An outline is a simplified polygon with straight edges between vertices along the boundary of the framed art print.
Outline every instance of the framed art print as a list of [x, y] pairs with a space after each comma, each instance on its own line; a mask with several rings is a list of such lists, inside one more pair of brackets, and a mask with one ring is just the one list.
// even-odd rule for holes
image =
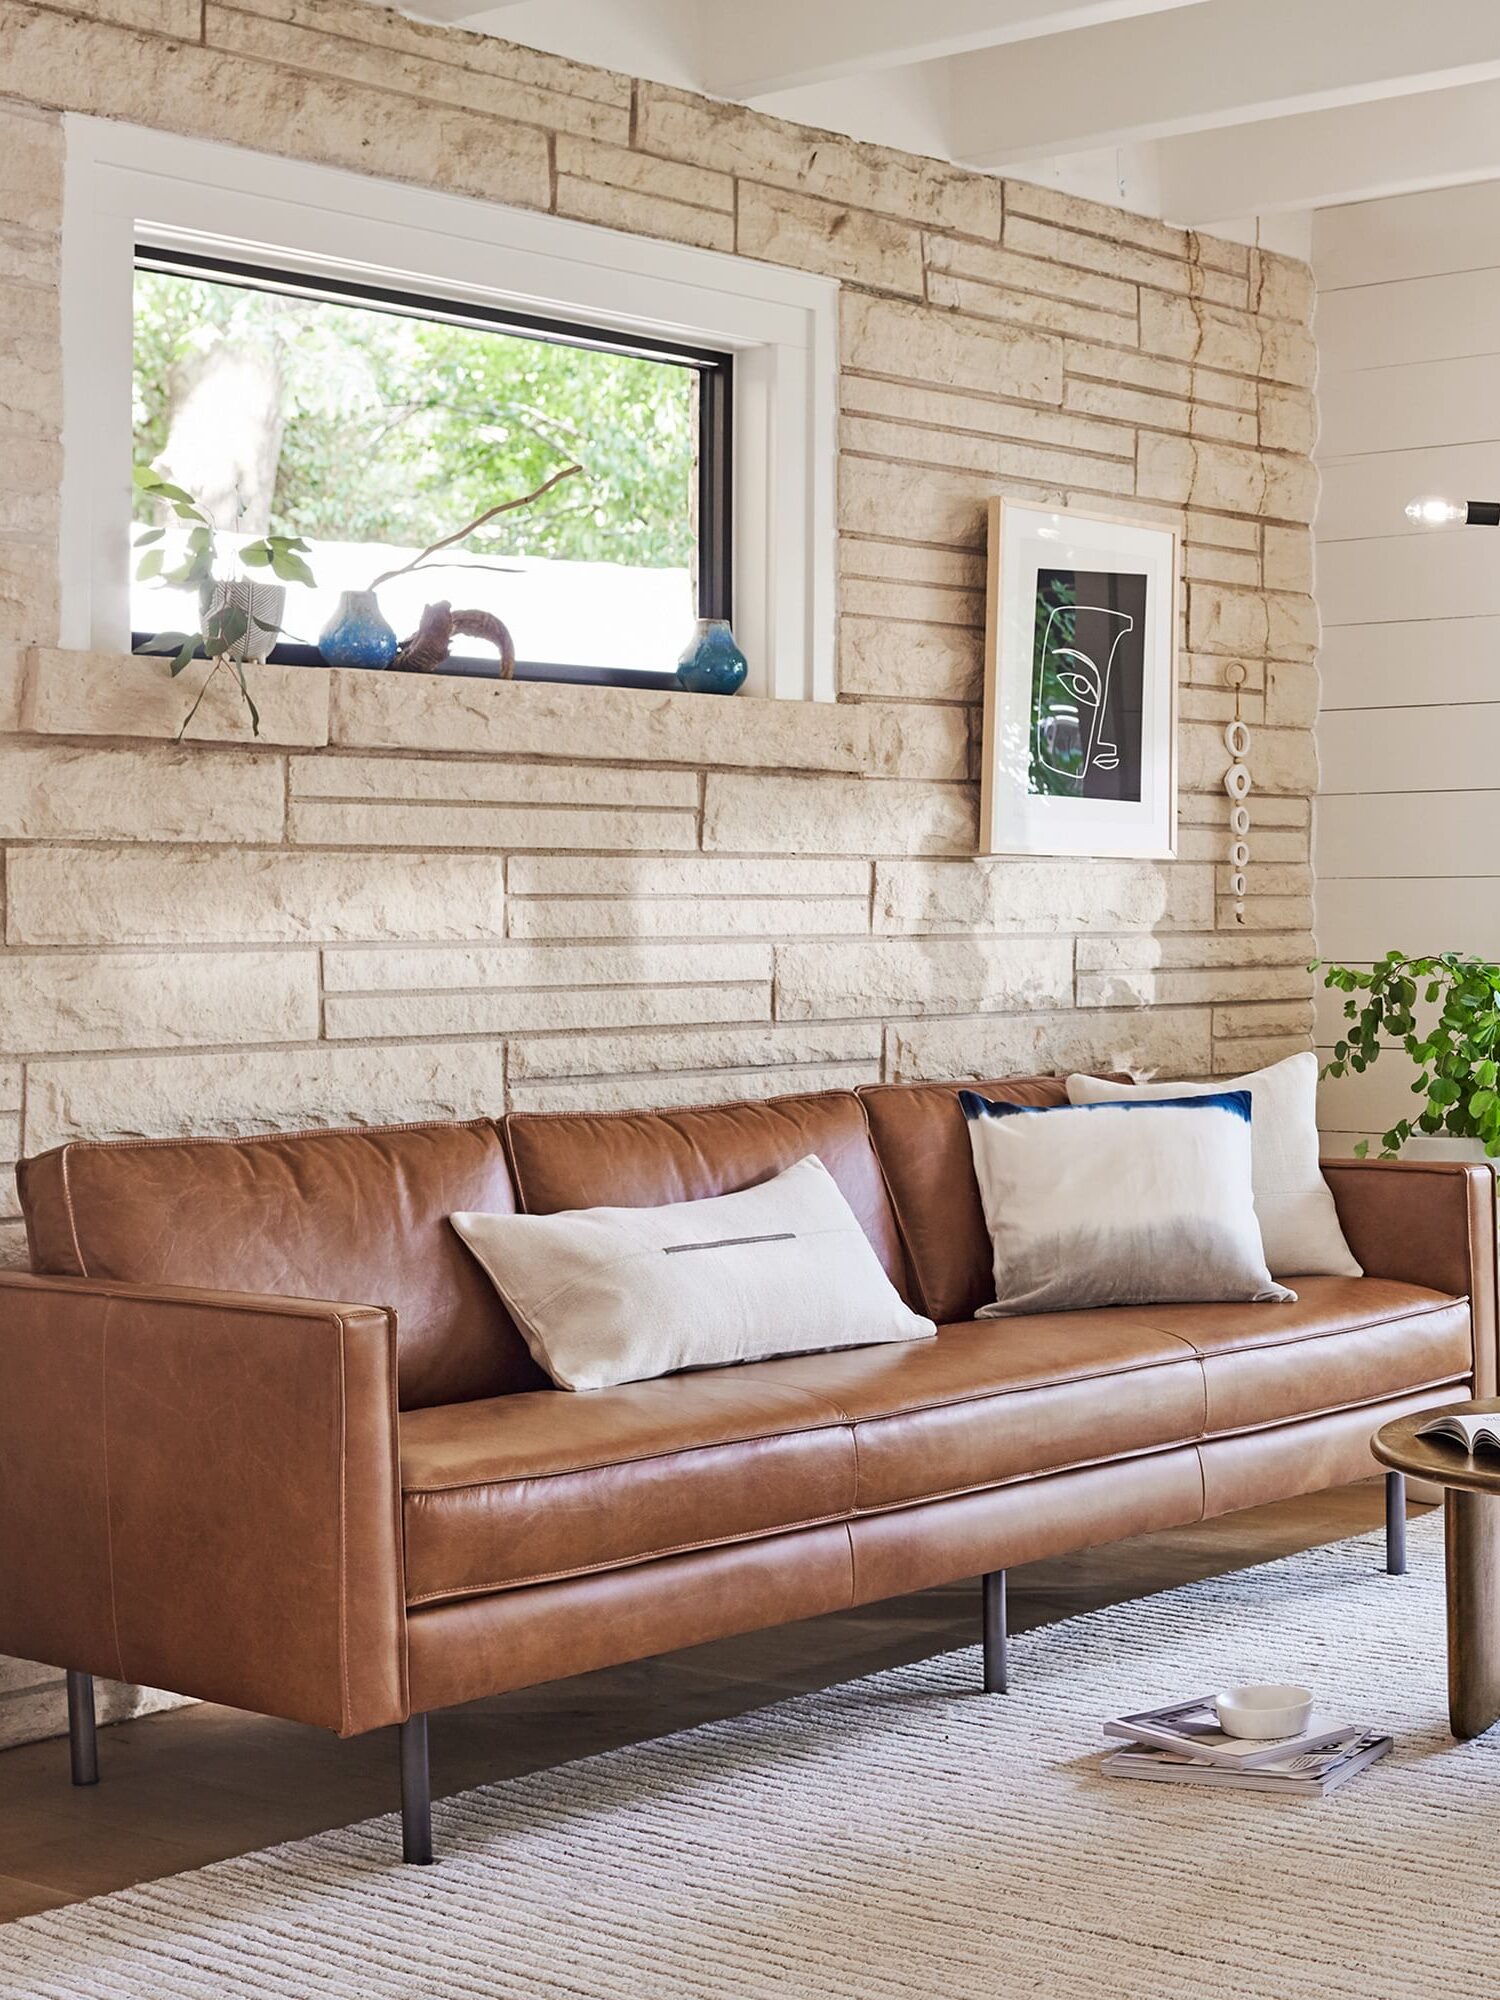
[[1171, 858], [1176, 844], [1176, 649], [1179, 551], [1174, 528], [1062, 509], [1044, 509], [996, 498], [989, 506], [987, 645], [981, 795], [980, 853]]

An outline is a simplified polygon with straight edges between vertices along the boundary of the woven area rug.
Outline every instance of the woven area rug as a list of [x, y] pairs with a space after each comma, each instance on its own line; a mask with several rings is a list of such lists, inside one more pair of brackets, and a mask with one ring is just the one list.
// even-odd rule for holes
[[[441, 1866], [403, 1869], [394, 1819], [369, 1822], [16, 1923], [0, 1930], [0, 1993], [8, 2000], [387, 2000], [998, 2000], [1429, 2000], [1434, 1993], [1500, 1994], [1500, 1737], [1460, 1747], [1446, 1734], [1441, 1534], [1434, 1519], [1412, 1525], [1412, 1575], [1388, 1580], [1373, 1536], [1057, 1624], [1014, 1642], [1012, 1696], [977, 1695], [977, 1652], [960, 1653], [456, 1798], [436, 1809]], [[1393, 1730], [1398, 1753], [1325, 1802], [1109, 1780], [1098, 1775], [1099, 1721], [1110, 1714], [1248, 1678], [1307, 1680], [1340, 1712]]]

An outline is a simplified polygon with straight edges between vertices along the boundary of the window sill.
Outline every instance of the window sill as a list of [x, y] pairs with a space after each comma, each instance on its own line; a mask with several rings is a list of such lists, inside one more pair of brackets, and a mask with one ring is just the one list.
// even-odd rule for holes
[[[636, 762], [947, 781], [970, 776], [968, 711], [964, 707], [875, 702], [826, 703], [705, 695], [670, 690], [272, 665], [248, 666], [245, 673], [261, 715], [261, 735], [253, 739], [237, 684], [222, 672], [198, 709], [186, 741], [266, 748], [396, 750], [477, 756], [565, 757], [572, 761]], [[174, 740], [202, 684], [206, 663], [193, 663], [174, 681], [163, 662], [132, 656], [33, 648], [24, 655], [20, 711], [23, 732], [69, 737]]]
[[[516, 660], [512, 678], [521, 681], [632, 688], [676, 689], [675, 672], [615, 669], [567, 664]], [[501, 678], [496, 657], [451, 656], [436, 672], [445, 676], [470, 679], [497, 680]], [[270, 666], [326, 670], [323, 658], [315, 646], [280, 641], [271, 649]], [[132, 654], [138, 654], [149, 633], [132, 632]]]

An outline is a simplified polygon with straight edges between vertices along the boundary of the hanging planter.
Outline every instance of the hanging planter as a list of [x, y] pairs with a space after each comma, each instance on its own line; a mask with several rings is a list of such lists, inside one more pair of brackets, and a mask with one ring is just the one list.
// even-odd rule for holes
[[136, 650], [143, 654], [173, 655], [169, 672], [175, 679], [200, 652], [213, 663], [177, 734], [180, 741], [213, 679], [224, 666], [234, 670], [254, 734], [259, 736], [259, 716], [244, 673], [245, 664], [265, 662], [279, 633], [285, 606], [285, 582], [316, 583], [304, 556], [309, 544], [297, 536], [267, 535], [240, 548], [238, 560], [246, 570], [268, 570], [283, 582], [273, 585], [248, 577], [222, 578], [215, 576], [216, 530], [208, 514], [187, 491], [151, 468], [137, 466], [132, 476], [137, 490], [189, 526], [182, 560], [168, 569], [163, 543], [167, 530], [161, 526], [148, 527], [135, 536], [134, 546], [141, 551], [136, 578], [178, 588], [197, 586], [199, 613], [198, 631], [160, 631]]
[[200, 585], [199, 600], [202, 629], [234, 627], [238, 617], [224, 618], [226, 612], [244, 616], [244, 636], [224, 646], [222, 656], [236, 662], [265, 663], [281, 631], [285, 612], [286, 586], [240, 580], [214, 581]]

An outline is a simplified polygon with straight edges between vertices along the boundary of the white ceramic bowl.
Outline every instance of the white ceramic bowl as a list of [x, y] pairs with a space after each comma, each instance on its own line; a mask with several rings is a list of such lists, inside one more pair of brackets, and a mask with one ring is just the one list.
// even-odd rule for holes
[[1227, 1734], [1238, 1738], [1271, 1740], [1296, 1736], [1304, 1732], [1310, 1719], [1313, 1703], [1312, 1691], [1305, 1687], [1290, 1685], [1248, 1685], [1227, 1690], [1216, 1696], [1215, 1707], [1221, 1729]]

